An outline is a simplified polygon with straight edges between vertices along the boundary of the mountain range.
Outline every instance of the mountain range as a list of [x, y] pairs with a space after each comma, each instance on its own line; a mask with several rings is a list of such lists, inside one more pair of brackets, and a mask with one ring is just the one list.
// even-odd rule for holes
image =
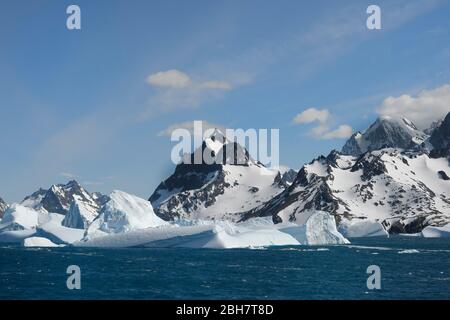
[[[280, 184], [282, 174], [277, 172], [274, 179], [261, 173], [268, 168], [252, 161], [241, 167], [229, 165], [217, 166], [202, 165], [196, 168], [179, 164], [172, 175], [159, 186], [150, 198], [156, 214], [166, 220], [174, 220], [182, 212], [183, 217], [198, 217], [244, 221], [251, 218], [270, 216], [275, 223], [300, 220], [302, 214], [312, 209], [333, 213], [338, 225], [364, 221], [375, 221], [390, 233], [417, 233], [427, 226], [442, 226], [450, 223], [450, 175], [449, 164], [450, 114], [428, 131], [419, 130], [410, 120], [385, 117], [378, 118], [367, 130], [353, 134], [340, 151], [333, 150], [328, 156], [321, 156], [300, 168], [292, 183]], [[191, 178], [198, 175], [198, 170], [207, 174], [193, 184]]]
[[[14, 220], [16, 215], [22, 219], [30, 212], [38, 212], [41, 225], [52, 226], [46, 221], [53, 221], [67, 230], [78, 230], [86, 236], [155, 223], [158, 216], [161, 221], [202, 220], [243, 222], [253, 218], [270, 218], [274, 224], [289, 223], [304, 223], [313, 211], [327, 212], [333, 216], [339, 230], [348, 232], [352, 225], [363, 225], [377, 235], [387, 233], [418, 233], [428, 226], [441, 227], [450, 224], [450, 112], [446, 117], [425, 130], [419, 130], [410, 120], [385, 117], [378, 118], [367, 130], [353, 134], [344, 145], [341, 151], [333, 150], [326, 156], [320, 156], [296, 171], [292, 169], [274, 170], [253, 159], [247, 150], [236, 142], [228, 141], [218, 129], [209, 137], [203, 141], [202, 145], [175, 167], [174, 173], [160, 183], [146, 202], [115, 191], [110, 197], [96, 192], [90, 193], [74, 180], [64, 184], [56, 184], [47, 189], [40, 189], [28, 196], [18, 205], [8, 206], [0, 197], [0, 217], [6, 212], [10, 212], [7, 220]], [[216, 161], [212, 164], [205, 163], [192, 164], [197, 155], [206, 152]], [[20, 224], [6, 224], [1, 220], [4, 230], [21, 229]], [[146, 213], [154, 218], [147, 222]], [[231, 149], [235, 151], [230, 155], [226, 151]], [[80, 232], [70, 231], [79, 237]], [[45, 227], [39, 227], [45, 235]], [[132, 208], [126, 203], [133, 203]]]

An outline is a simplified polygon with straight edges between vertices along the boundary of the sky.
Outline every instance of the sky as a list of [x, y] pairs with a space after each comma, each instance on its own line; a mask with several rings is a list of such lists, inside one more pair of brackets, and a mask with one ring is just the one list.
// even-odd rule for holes
[[[148, 198], [160, 182], [174, 171], [170, 156], [174, 143], [169, 139], [170, 128], [189, 126], [193, 120], [201, 120], [214, 126], [230, 128], [280, 129], [280, 163], [296, 169], [318, 156], [341, 148], [350, 133], [367, 128], [379, 115], [407, 116], [424, 128], [450, 110], [450, 2], [443, 0], [336, 1], [210, 0], [182, 1], [118, 1], [4, 0], [0, 13], [0, 196], [9, 203], [19, 201], [39, 188], [76, 179], [90, 191], [110, 192], [117, 189]], [[367, 8], [372, 3], [381, 8], [381, 31], [366, 28]], [[81, 8], [81, 30], [68, 30], [66, 8], [73, 3]]]

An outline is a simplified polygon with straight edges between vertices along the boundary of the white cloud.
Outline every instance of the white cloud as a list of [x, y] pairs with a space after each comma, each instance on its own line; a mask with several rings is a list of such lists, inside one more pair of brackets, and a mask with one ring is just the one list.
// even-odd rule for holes
[[321, 109], [321, 110], [314, 108], [310, 108], [306, 110], [296, 115], [297, 116], [293, 119], [294, 123], [298, 124], [311, 123], [317, 121], [321, 122], [319, 123], [324, 123], [329, 119], [330, 115], [329, 111], [326, 109]]
[[244, 73], [229, 75], [227, 80], [207, 79], [199, 79], [192, 77], [187, 74], [177, 70], [173, 69], [167, 71], [163, 71], [152, 74], [147, 77], [147, 83], [158, 90], [153, 95], [150, 99], [148, 107], [140, 114], [139, 118], [144, 121], [159, 111], [170, 111], [182, 109], [186, 109], [199, 107], [203, 103], [210, 100], [222, 97], [224, 93], [242, 85], [250, 83], [251, 79], [249, 75]]
[[319, 123], [310, 130], [310, 134], [315, 138], [324, 140], [327, 139], [341, 139], [350, 137], [353, 131], [352, 127], [348, 125], [340, 125], [337, 129], [333, 130], [329, 127], [331, 127], [332, 114], [326, 109], [322, 109], [310, 108], [296, 115], [292, 121], [296, 124], [300, 124]]
[[340, 125], [338, 128], [332, 131], [327, 132], [320, 138], [323, 139], [341, 139], [348, 138], [352, 135], [353, 131], [352, 127], [351, 127], [348, 125]]
[[396, 97], [389, 97], [385, 99], [377, 110], [380, 115], [400, 118], [404, 117], [414, 122], [421, 129], [427, 128], [432, 122], [444, 118], [447, 113], [450, 112], [450, 85], [442, 85], [444, 86], [429, 90], [423, 90], [414, 96], [406, 94]]
[[173, 88], [183, 88], [188, 86], [191, 82], [190, 77], [186, 74], [177, 70], [173, 69], [171, 70], [158, 72], [154, 74], [149, 75], [146, 82], [152, 86], [160, 87]]
[[[170, 137], [173, 131], [181, 128], [186, 129], [193, 133], [194, 125], [194, 121], [186, 121], [184, 122], [178, 123], [174, 123], [158, 133], [158, 136], [168, 136]], [[210, 129], [218, 129], [224, 133], [225, 133], [226, 127], [222, 125], [214, 124], [207, 121], [202, 121], [202, 127], [203, 131]]]

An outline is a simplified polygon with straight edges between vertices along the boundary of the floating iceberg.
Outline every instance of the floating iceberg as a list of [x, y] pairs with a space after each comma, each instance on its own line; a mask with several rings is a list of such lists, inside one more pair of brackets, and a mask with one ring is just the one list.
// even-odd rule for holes
[[[94, 214], [75, 201], [72, 205], [70, 211], [66, 216], [56, 213], [40, 212], [18, 205], [11, 206], [6, 213], [0, 225], [0, 241], [9, 242], [22, 242], [24, 246], [49, 246], [70, 245], [88, 247], [174, 247], [205, 248], [247, 248], [279, 246], [346, 244], [348, 240], [337, 230], [334, 217], [326, 212], [312, 211], [303, 213], [296, 222], [273, 223], [271, 217], [250, 219], [239, 223], [223, 220], [178, 220], [169, 223], [158, 217], [154, 212], [150, 202], [121, 191], [115, 191], [110, 195], [110, 199], [93, 219]], [[81, 229], [82, 224], [85, 228]]]
[[151, 205], [148, 201], [121, 191], [116, 190], [111, 193], [109, 200], [102, 209], [97, 217], [89, 226], [86, 232], [86, 236], [89, 238], [93, 238], [110, 234], [125, 233], [131, 231], [145, 228], [156, 227], [169, 224], [157, 216], [156, 216]]
[[363, 237], [368, 237], [381, 236], [388, 237], [389, 235], [382, 225], [382, 224], [376, 221], [365, 219], [353, 219], [351, 220], [343, 219], [339, 226], [339, 232], [346, 237], [350, 238]]
[[318, 211], [309, 214], [304, 224], [286, 223], [274, 225], [270, 218], [256, 218], [240, 223], [233, 223], [229, 221], [206, 221], [202, 220], [194, 221], [181, 220], [174, 223], [161, 225], [144, 229], [133, 230], [128, 232], [107, 234], [93, 238], [89, 236], [79, 242], [74, 243], [75, 246], [104, 247], [178, 247], [201, 248], [242, 248], [276, 246], [297, 245], [313, 245], [344, 244], [349, 242], [337, 231], [334, 219], [331, 215]]
[[422, 231], [422, 236], [427, 238], [444, 237], [450, 237], [450, 224], [447, 224], [446, 226], [440, 227], [429, 226], [425, 227]]
[[24, 239], [23, 244], [26, 247], [57, 247], [60, 246], [52, 242], [46, 238], [40, 237], [31, 237]]

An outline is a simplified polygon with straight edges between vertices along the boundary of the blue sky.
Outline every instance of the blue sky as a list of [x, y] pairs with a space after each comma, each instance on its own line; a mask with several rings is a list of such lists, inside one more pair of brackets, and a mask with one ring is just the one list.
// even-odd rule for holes
[[[0, 13], [0, 196], [9, 202], [18, 201], [37, 189], [75, 177], [91, 191], [108, 192], [119, 189], [147, 198], [161, 180], [172, 172], [170, 137], [160, 134], [167, 126], [199, 119], [231, 128], [280, 128], [280, 163], [296, 168], [317, 156], [342, 147], [346, 139], [334, 132], [341, 126], [362, 131], [382, 113], [408, 113], [423, 126], [450, 108], [448, 97], [450, 77], [450, 2], [433, 0], [419, 1], [236, 1], [60, 1], [19, 1], [3, 1]], [[66, 27], [66, 7], [75, 3], [81, 7], [82, 30], [69, 31]], [[366, 8], [371, 3], [381, 7], [382, 30], [368, 30]], [[156, 82], [149, 81], [149, 76], [160, 73]], [[307, 109], [317, 111], [301, 115]]]

